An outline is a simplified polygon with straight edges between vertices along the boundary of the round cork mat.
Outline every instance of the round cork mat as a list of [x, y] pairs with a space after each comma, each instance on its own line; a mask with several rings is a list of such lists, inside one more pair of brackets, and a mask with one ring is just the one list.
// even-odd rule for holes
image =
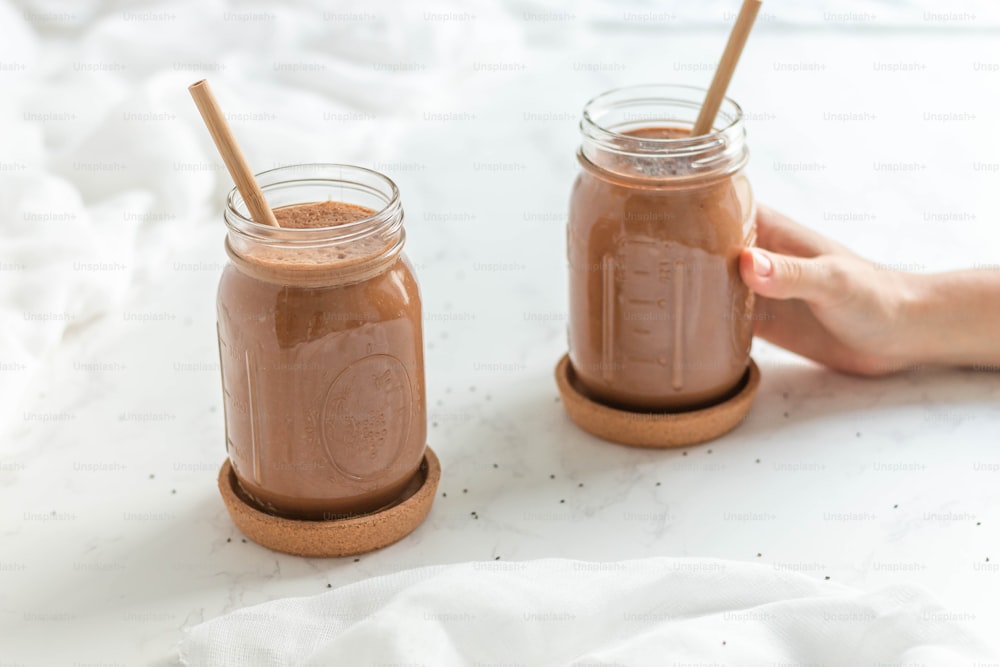
[[242, 533], [255, 542], [272, 550], [304, 557], [339, 557], [356, 555], [382, 548], [400, 540], [418, 527], [429, 513], [441, 475], [440, 463], [432, 449], [427, 446], [420, 470], [420, 485], [397, 503], [377, 512], [355, 517], [325, 521], [298, 520], [279, 517], [264, 512], [249, 503], [238, 489], [237, 481], [228, 458], [221, 467], [218, 478], [219, 489], [232, 520]]
[[747, 415], [760, 382], [760, 371], [752, 360], [736, 394], [717, 404], [690, 411], [671, 413], [632, 412], [604, 405], [589, 398], [580, 390], [574, 369], [570, 363], [568, 355], [564, 355], [557, 365], [555, 375], [564, 406], [571, 419], [584, 430], [607, 441], [635, 447], [662, 448], [691, 446], [717, 438], [738, 426]]

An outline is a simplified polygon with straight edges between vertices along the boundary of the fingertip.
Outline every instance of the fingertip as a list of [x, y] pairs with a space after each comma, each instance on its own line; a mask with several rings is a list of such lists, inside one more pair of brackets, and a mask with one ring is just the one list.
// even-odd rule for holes
[[779, 299], [786, 298], [788, 290], [786, 268], [789, 260], [779, 255], [775, 255], [756, 246], [742, 251], [740, 259], [740, 269], [743, 280], [751, 290], [762, 296]]
[[769, 255], [764, 251], [753, 247], [750, 251], [752, 262], [752, 268], [754, 273], [758, 276], [762, 278], [770, 277], [774, 271], [774, 265]]
[[747, 285], [752, 287], [758, 281], [753, 267], [754, 263], [752, 249], [746, 248], [741, 251], [739, 258], [739, 269], [742, 278]]
[[743, 262], [746, 262], [746, 269], [753, 275], [759, 278], [766, 278], [771, 276], [774, 271], [774, 263], [768, 252], [755, 247], [744, 249], [741, 258], [741, 268], [743, 268]]
[[770, 275], [773, 271], [773, 265], [770, 259], [760, 250], [756, 248], [747, 248], [741, 252], [739, 269], [744, 283], [755, 292], [760, 292], [764, 289]]

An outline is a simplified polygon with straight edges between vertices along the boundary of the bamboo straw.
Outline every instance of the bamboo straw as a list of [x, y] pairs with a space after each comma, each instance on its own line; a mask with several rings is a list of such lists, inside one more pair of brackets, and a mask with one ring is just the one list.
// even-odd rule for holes
[[235, 138], [206, 80], [201, 80], [189, 86], [189, 91], [228, 170], [250, 212], [252, 219], [258, 223], [279, 227], [278, 223], [255, 179]]
[[762, 3], [761, 0], [745, 0], [731, 32], [727, 45], [720, 61], [696, 122], [690, 136], [700, 136], [712, 131], [714, 121], [725, 95], [734, 71]]

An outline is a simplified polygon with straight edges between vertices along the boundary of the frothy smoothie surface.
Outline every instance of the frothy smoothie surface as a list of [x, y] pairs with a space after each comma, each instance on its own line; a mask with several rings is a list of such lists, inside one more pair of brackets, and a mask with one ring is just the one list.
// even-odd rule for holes
[[295, 228], [299, 229], [337, 226], [361, 220], [375, 215], [377, 211], [359, 205], [335, 201], [320, 202], [301, 204], [274, 209], [274, 214], [281, 228]]
[[[296, 283], [300, 280], [289, 272], [312, 271], [311, 280], [326, 283], [337, 282], [337, 273], [344, 273], [340, 278], [355, 280], [360, 276], [350, 274], [359, 270], [367, 271], [367, 265], [377, 261], [395, 241], [378, 233], [359, 237], [352, 232], [347, 239], [336, 239], [337, 231], [331, 231], [331, 240], [317, 243], [311, 247], [300, 245], [256, 244], [238, 249], [239, 260], [253, 265], [244, 268], [249, 273], [266, 280]], [[274, 209], [273, 213], [282, 229], [310, 229], [333, 228], [366, 219], [378, 213], [374, 210], [360, 205], [336, 201], [324, 201], [299, 204]], [[315, 274], [317, 270], [327, 271], [331, 274], [325, 277]]]

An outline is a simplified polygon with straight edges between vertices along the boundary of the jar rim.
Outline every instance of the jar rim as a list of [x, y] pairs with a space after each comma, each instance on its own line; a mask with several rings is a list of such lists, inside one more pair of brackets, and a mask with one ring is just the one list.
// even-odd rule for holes
[[[383, 206], [372, 215], [349, 222], [321, 227], [294, 228], [274, 227], [251, 219], [242, 195], [235, 185], [229, 192], [226, 199], [225, 221], [230, 229], [251, 238], [290, 243], [307, 243], [334, 239], [346, 241], [366, 235], [373, 230], [381, 228], [401, 213], [400, 194], [395, 182], [386, 175], [369, 168], [343, 163], [302, 163], [276, 167], [253, 175], [266, 197], [266, 192], [306, 184], [350, 184], [377, 196], [384, 201]], [[366, 184], [353, 178], [364, 177], [374, 183]], [[300, 178], [290, 178], [296, 172], [303, 172]], [[315, 203], [302, 200], [301, 204]]]
[[[716, 118], [723, 117], [728, 121], [724, 126], [699, 136], [667, 138], [638, 137], [620, 132], [601, 124], [599, 115], [623, 107], [654, 103], [684, 107], [696, 111], [700, 109], [708, 89], [700, 86], [655, 83], [624, 86], [605, 91], [585, 102], [579, 129], [587, 138], [616, 149], [616, 152], [634, 152], [642, 155], [665, 152], [695, 152], [720, 144], [741, 131], [744, 116], [741, 106], [728, 96], [724, 97]], [[629, 144], [629, 151], [622, 151], [623, 144]], [[665, 122], [677, 123], [682, 121], [670, 120]]]

